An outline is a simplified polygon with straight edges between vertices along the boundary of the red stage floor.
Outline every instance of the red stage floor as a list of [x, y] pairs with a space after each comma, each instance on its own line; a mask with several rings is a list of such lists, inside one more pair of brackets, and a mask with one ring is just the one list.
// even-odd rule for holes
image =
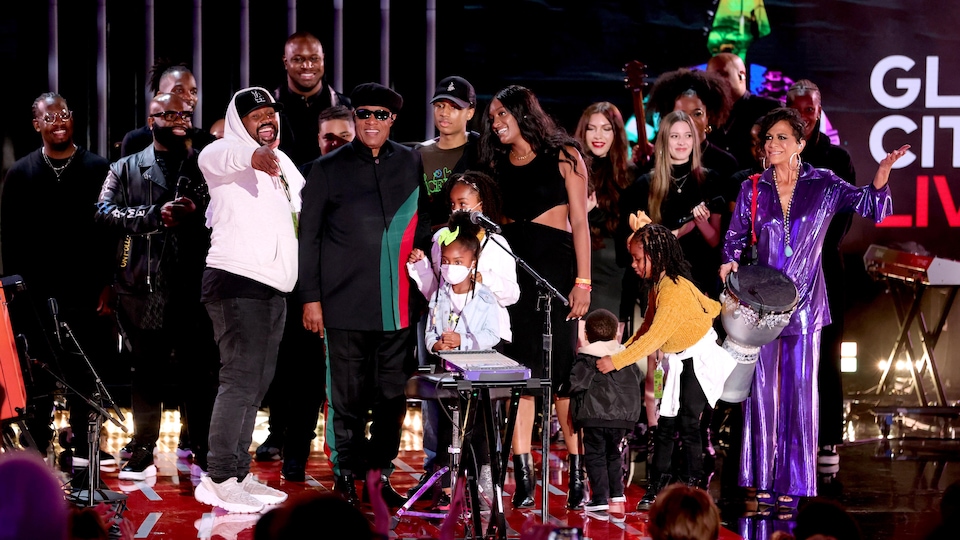
[[[260, 515], [228, 514], [197, 502], [193, 496], [193, 487], [199, 479], [191, 478], [188, 461], [177, 458], [175, 453], [178, 418], [177, 413], [167, 412], [156, 461], [159, 472], [157, 478], [146, 482], [119, 481], [116, 471], [102, 473], [101, 477], [109, 489], [128, 494], [126, 515], [137, 527], [137, 538], [186, 538], [253, 539], [253, 527]], [[647, 514], [639, 512], [629, 512], [625, 523], [615, 523], [584, 518], [583, 512], [569, 512], [564, 509], [566, 478], [563, 444], [559, 443], [551, 449], [550, 502], [550, 521], [558, 526], [582, 528], [584, 537], [594, 540], [647, 538]], [[322, 450], [322, 440], [317, 438], [307, 466], [308, 477], [305, 483], [286, 482], [280, 475], [281, 462], [263, 463], [254, 462], [253, 472], [270, 485], [293, 495], [307, 490], [332, 491], [334, 478], [330, 465]], [[417, 483], [424, 455], [421, 449], [419, 408], [411, 407], [408, 412], [400, 456], [395, 463], [396, 469], [390, 480], [401, 494]], [[433, 538], [437, 536], [440, 523], [405, 517], [389, 536], [393, 538]], [[538, 508], [534, 510], [514, 511], [507, 496], [504, 505], [511, 538], [519, 536], [519, 532], [530, 519], [540, 520], [540, 491], [536, 497]], [[105, 447], [115, 455], [126, 442], [126, 435], [111, 426]], [[261, 412], [251, 451], [266, 437], [266, 414]], [[628, 510], [632, 510], [643, 493], [641, 488], [632, 485], [627, 488]], [[512, 474], [508, 473], [505, 491], [512, 495], [513, 487]], [[741, 537], [724, 529], [720, 539], [733, 539]], [[539, 465], [540, 455], [535, 452], [534, 459]], [[370, 514], [369, 506], [363, 510]]]

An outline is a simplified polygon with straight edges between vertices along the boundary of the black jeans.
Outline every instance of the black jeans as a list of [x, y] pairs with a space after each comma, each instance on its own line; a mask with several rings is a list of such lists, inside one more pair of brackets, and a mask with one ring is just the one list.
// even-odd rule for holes
[[692, 359], [683, 359], [683, 372], [680, 376], [680, 409], [677, 417], [660, 416], [656, 437], [651, 479], [656, 483], [661, 475], [670, 472], [672, 455], [674, 446], [674, 434], [679, 431], [679, 436], [686, 459], [686, 481], [693, 480], [699, 482], [703, 476], [702, 444], [700, 430], [700, 416], [707, 402], [706, 397], [695, 375]]
[[627, 429], [617, 428], [585, 427], [582, 431], [582, 441], [584, 449], [584, 460], [586, 470], [592, 491], [592, 502], [603, 502], [615, 497], [622, 497], [624, 493], [621, 444]]

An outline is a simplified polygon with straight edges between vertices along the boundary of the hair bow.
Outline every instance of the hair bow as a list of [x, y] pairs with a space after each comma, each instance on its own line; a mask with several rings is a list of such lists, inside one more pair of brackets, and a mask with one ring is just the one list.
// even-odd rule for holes
[[459, 227], [457, 227], [452, 231], [448, 230], [441, 231], [438, 237], [438, 241], [441, 246], [449, 246], [452, 242], [456, 240], [459, 234]]
[[634, 214], [629, 214], [629, 224], [631, 228], [634, 232], [647, 225], [652, 223], [651, 217], [650, 219], [644, 211], [638, 211]]

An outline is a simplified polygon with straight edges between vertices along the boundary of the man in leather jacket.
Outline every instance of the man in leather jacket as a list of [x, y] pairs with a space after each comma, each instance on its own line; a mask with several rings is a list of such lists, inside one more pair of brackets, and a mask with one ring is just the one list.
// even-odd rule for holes
[[[156, 474], [152, 450], [158, 440], [163, 401], [177, 403], [179, 394], [190, 401], [181, 407], [181, 419], [193, 418], [195, 455], [199, 468], [205, 468], [207, 433], [216, 385], [217, 352], [209, 320], [204, 314], [199, 299], [203, 263], [209, 243], [209, 233], [203, 225], [203, 212], [209, 200], [205, 183], [197, 165], [196, 153], [188, 144], [192, 112], [188, 103], [175, 94], [160, 94], [151, 101], [148, 123], [153, 134], [154, 143], [142, 151], [123, 158], [111, 165], [97, 204], [96, 220], [123, 234], [118, 250], [114, 288], [118, 298], [118, 320], [132, 364], [132, 406], [135, 430], [134, 438], [126, 448], [131, 455], [119, 475], [120, 479], [141, 480]], [[171, 369], [190, 366], [190, 374], [185, 378], [169, 376]], [[184, 379], [199, 388], [168, 388], [169, 383]]]

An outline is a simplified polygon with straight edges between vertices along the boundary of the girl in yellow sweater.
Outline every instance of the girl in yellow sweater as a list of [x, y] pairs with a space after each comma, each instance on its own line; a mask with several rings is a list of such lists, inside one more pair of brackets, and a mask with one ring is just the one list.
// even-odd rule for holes
[[605, 373], [630, 365], [659, 350], [665, 354], [660, 363], [665, 372], [658, 429], [655, 436], [654, 454], [647, 490], [637, 507], [641, 511], [648, 510], [658, 492], [670, 482], [671, 459], [674, 433], [678, 431], [686, 458], [686, 475], [678, 480], [697, 488], [703, 476], [702, 444], [698, 421], [706, 403], [714, 405], [722, 390], [724, 382], [737, 363], [717, 343], [717, 336], [713, 328], [713, 320], [720, 312], [720, 304], [703, 294], [690, 280], [690, 264], [685, 260], [677, 238], [663, 225], [643, 224], [644, 214], [639, 220], [631, 219], [631, 226], [639, 227], [627, 241], [633, 260], [632, 267], [641, 279], [653, 281], [644, 322], [622, 352], [601, 358], [597, 363], [598, 370]]

